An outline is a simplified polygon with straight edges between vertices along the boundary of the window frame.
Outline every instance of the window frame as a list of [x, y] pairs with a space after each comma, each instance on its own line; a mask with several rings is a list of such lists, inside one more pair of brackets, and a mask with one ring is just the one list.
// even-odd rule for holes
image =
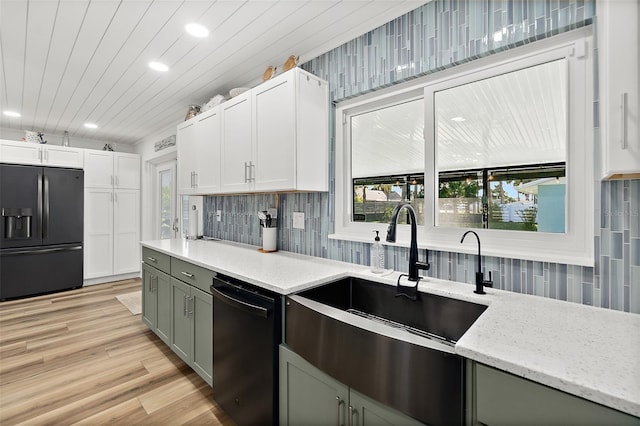
[[[593, 45], [592, 26], [582, 28], [491, 55], [442, 71], [336, 104], [335, 217], [335, 232], [329, 238], [366, 242], [373, 242], [373, 230], [381, 231], [383, 243], [386, 224], [354, 222], [352, 216], [350, 116], [408, 100], [421, 92], [425, 100], [425, 225], [418, 226], [418, 247], [452, 252], [477, 253], [477, 245], [469, 243], [460, 244], [460, 238], [466, 228], [448, 228], [435, 226], [438, 188], [438, 182], [435, 161], [433, 92], [439, 90], [553, 60], [565, 58], [568, 63], [568, 93], [567, 194], [565, 233], [561, 234], [489, 229], [475, 229], [482, 241], [482, 255], [589, 266], [594, 265], [594, 219], [596, 207], [594, 203], [595, 168], [593, 105]], [[409, 246], [409, 225], [399, 225], [397, 242], [390, 245]]]

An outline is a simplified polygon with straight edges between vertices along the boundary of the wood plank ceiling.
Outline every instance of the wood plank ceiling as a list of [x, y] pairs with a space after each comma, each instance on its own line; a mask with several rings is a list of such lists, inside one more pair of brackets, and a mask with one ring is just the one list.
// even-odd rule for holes
[[[265, 69], [271, 65], [280, 67], [290, 55], [298, 55], [302, 63], [424, 4], [424, 0], [67, 0], [0, 0], [0, 110], [18, 111], [22, 117], [13, 118], [0, 114], [0, 128], [41, 131], [47, 134], [60, 134], [67, 129], [72, 137], [103, 140], [118, 143], [132, 143], [182, 121], [190, 104], [203, 104], [217, 94], [227, 95], [231, 88], [258, 85]], [[191, 22], [202, 24], [211, 31], [207, 38], [195, 38], [184, 31], [185, 25]], [[149, 61], [159, 61], [171, 67], [167, 73], [159, 73], [148, 68]], [[98, 129], [86, 129], [83, 125], [88, 122], [98, 124]]]

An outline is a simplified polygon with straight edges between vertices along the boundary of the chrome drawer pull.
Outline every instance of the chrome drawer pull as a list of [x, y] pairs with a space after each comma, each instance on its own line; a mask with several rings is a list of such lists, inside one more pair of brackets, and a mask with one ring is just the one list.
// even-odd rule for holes
[[193, 278], [194, 276], [194, 274], [191, 274], [187, 272], [183, 271], [182, 270], [181, 274], [188, 277], [189, 278]]
[[152, 262], [157, 262], [157, 259], [152, 257], [147, 257], [148, 260]]

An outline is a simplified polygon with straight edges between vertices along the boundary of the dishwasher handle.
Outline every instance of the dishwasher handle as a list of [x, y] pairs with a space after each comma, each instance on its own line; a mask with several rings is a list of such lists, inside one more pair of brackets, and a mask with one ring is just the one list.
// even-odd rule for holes
[[[220, 287], [212, 285], [211, 288], [213, 296], [233, 307], [240, 309], [245, 312], [259, 317], [268, 318], [270, 313], [271, 309], [266, 307], [260, 306], [238, 298], [234, 295], [226, 292], [224, 286], [220, 286]], [[228, 286], [232, 286], [230, 284], [224, 283]]]

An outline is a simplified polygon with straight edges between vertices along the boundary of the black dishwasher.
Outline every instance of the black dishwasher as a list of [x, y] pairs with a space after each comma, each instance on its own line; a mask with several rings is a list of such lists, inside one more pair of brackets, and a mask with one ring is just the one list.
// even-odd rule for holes
[[213, 397], [217, 404], [239, 425], [259, 425], [278, 424], [278, 347], [281, 342], [282, 315], [281, 310], [281, 296], [223, 275], [213, 278], [211, 289], [214, 297], [213, 302]]

